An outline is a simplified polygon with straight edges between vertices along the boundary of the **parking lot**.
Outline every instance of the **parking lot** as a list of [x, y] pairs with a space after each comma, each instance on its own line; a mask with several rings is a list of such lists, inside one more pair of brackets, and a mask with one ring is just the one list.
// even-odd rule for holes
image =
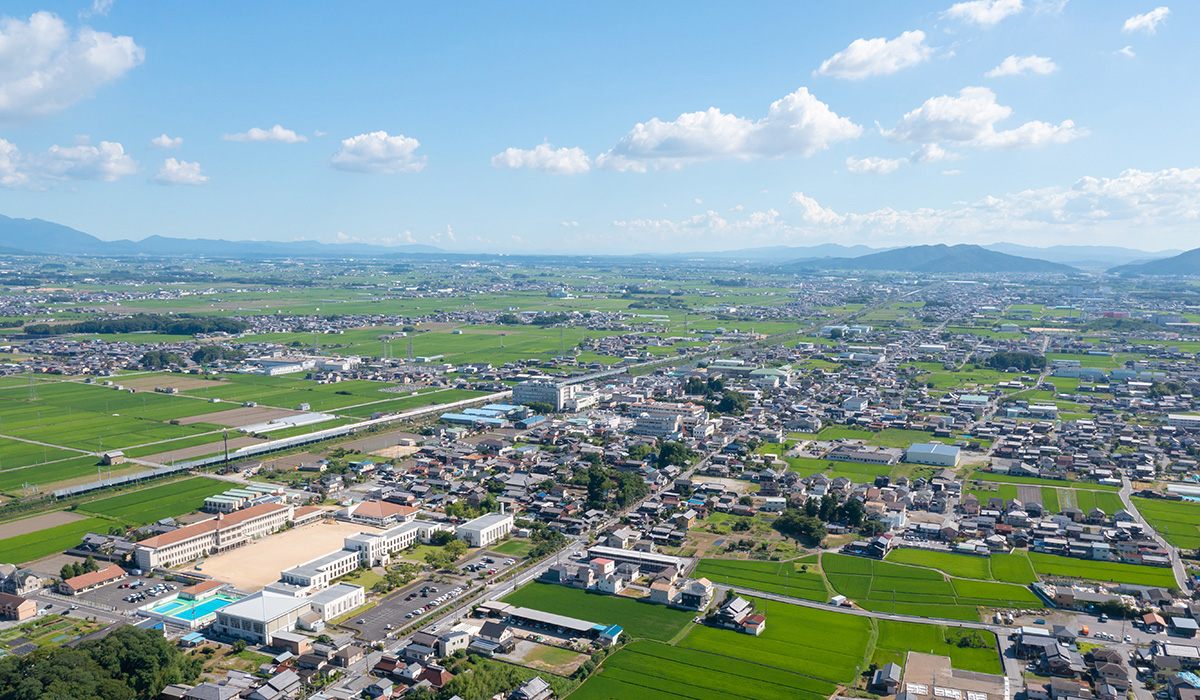
[[[459, 587], [463, 593], [484, 583], [478, 576], [492, 570], [497, 576], [520, 562], [521, 558], [497, 555], [487, 551], [481, 551], [456, 566], [457, 574], [437, 577], [444, 581], [435, 581], [430, 577], [422, 577], [382, 601], [376, 606], [345, 622], [343, 626], [358, 631], [360, 638], [371, 641], [384, 640], [390, 631], [402, 629], [426, 617], [442, 614], [456, 605], [462, 594], [448, 596], [428, 610], [421, 610], [424, 606], [434, 604], [438, 598]], [[426, 596], [421, 595], [422, 589], [427, 587]]]
[[[156, 596], [151, 596], [147, 593], [144, 599], [139, 602], [128, 602], [123, 599], [133, 593], [145, 593], [157, 585], [174, 585], [178, 589], [182, 585], [177, 582], [165, 582], [161, 578], [151, 579], [131, 576], [122, 581], [104, 586], [100, 588], [80, 594], [75, 598], [110, 606], [120, 611], [130, 611], [163, 599], [169, 595], [178, 591], [168, 590]], [[135, 584], [138, 580], [146, 582], [137, 588], [121, 588], [125, 584]]]
[[[344, 627], [357, 630], [361, 639], [372, 641], [384, 640], [392, 629], [402, 629], [426, 615], [443, 612], [453, 606], [463, 593], [473, 587], [471, 581], [452, 576], [450, 583], [435, 582], [423, 577], [384, 600], [378, 605], [343, 623]], [[427, 611], [420, 610], [424, 606], [433, 604], [441, 596], [447, 596], [443, 601]], [[449, 594], [456, 587], [463, 592], [456, 595]], [[421, 589], [428, 589], [423, 597]]]

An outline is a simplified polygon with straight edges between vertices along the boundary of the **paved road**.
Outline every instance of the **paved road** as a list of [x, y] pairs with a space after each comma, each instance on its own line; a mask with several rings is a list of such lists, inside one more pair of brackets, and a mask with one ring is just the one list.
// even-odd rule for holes
[[1169, 543], [1152, 527], [1148, 523], [1140, 513], [1131, 499], [1132, 491], [1132, 484], [1129, 478], [1122, 476], [1122, 486], [1118, 493], [1125, 508], [1159, 545], [1169, 552], [1175, 578], [1179, 589], [1185, 592], [1189, 590], [1187, 583], [1187, 575], [1177, 548]]

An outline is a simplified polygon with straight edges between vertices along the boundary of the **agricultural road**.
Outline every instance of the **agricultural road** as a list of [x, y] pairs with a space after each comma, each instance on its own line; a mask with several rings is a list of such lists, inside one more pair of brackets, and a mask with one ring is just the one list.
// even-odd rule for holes
[[1131, 481], [1126, 477], [1122, 477], [1122, 486], [1118, 493], [1126, 510], [1133, 515], [1140, 526], [1162, 547], [1169, 552], [1178, 589], [1185, 591], [1189, 590], [1187, 583], [1187, 576], [1178, 549], [1168, 542], [1152, 527], [1148, 523], [1140, 513], [1132, 501], [1131, 497], [1133, 489]]

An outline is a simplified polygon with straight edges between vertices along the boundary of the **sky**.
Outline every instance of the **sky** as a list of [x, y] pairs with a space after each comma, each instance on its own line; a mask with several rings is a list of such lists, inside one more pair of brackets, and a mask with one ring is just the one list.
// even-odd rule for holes
[[101, 0], [56, 3], [9, 0], [0, 7], [0, 215], [56, 221], [107, 240], [172, 237], [431, 245], [463, 252], [582, 253], [686, 252], [831, 243], [875, 246], [1009, 242], [1027, 245], [1118, 245], [1152, 251], [1200, 246], [1200, 139], [1197, 132], [1200, 5], [1134, 0], [973, 0], [962, 2], [353, 3], [156, 3]]

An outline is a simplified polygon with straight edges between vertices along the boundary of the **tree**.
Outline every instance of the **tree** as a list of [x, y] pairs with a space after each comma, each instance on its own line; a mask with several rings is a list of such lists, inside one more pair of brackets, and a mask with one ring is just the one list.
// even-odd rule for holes
[[856, 498], [849, 498], [838, 510], [838, 516], [840, 521], [852, 527], [856, 527], [861, 524], [864, 516], [864, 508], [863, 503]]
[[611, 485], [607, 471], [601, 465], [592, 465], [587, 471], [587, 505], [591, 508], [604, 508], [606, 503], [609, 489]]
[[889, 529], [886, 523], [876, 520], [868, 520], [859, 527], [860, 534], [866, 537], [871, 537], [886, 533]]
[[688, 465], [695, 456], [695, 452], [691, 450], [681, 443], [673, 441], [665, 441], [661, 447], [658, 456], [658, 465], [660, 468], [667, 465], [671, 465], [684, 466]]
[[64, 647], [44, 647], [22, 657], [11, 655], [0, 660], [0, 698], [86, 698], [100, 700], [146, 700], [157, 697], [167, 684], [195, 681], [203, 665], [203, 657], [185, 655], [156, 631], [123, 626], [101, 639], [82, 643], [75, 649]]
[[465, 541], [458, 539], [453, 539], [443, 547], [446, 553], [454, 560], [456, 560], [465, 554], [469, 547]]
[[723, 392], [721, 401], [716, 406], [717, 411], [724, 413], [741, 415], [749, 406], [749, 399], [742, 393], [732, 390], [727, 390]]
[[753, 499], [748, 495], [744, 495], [739, 498], [739, 504], [745, 506], [751, 506], [753, 503]]
[[530, 401], [523, 404], [535, 413], [544, 414], [556, 413], [554, 405], [546, 402]]
[[828, 530], [819, 519], [805, 515], [795, 508], [788, 508], [773, 522], [773, 527], [783, 534], [798, 539], [804, 539], [812, 543], [819, 543], [827, 536]]
[[443, 546], [454, 540], [455, 536], [454, 532], [447, 530], [440, 530], [430, 534], [430, 544], [437, 546]]
[[83, 565], [84, 569], [84, 573], [88, 573], [98, 571], [99, 567], [96, 561], [93, 556], [89, 555], [86, 559]]
[[838, 503], [837, 497], [831, 494], [826, 494], [820, 502], [819, 512], [817, 517], [824, 522], [830, 522], [834, 517]]
[[240, 653], [246, 649], [247, 643], [242, 639], [237, 639], [234, 643], [232, 648], [235, 653]]

